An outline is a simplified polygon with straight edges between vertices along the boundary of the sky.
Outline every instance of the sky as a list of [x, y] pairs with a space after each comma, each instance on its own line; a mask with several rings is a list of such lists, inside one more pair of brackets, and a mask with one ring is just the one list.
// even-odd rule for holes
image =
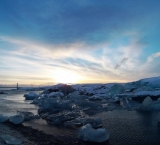
[[73, 0], [34, 0], [30, 1], [26, 0], [4, 0], [0, 2], [0, 84], [16, 84], [17, 82], [21, 84], [36, 84], [63, 83], [97, 83], [120, 82], [128, 82], [149, 77], [160, 76], [160, 1], [158, 0]]

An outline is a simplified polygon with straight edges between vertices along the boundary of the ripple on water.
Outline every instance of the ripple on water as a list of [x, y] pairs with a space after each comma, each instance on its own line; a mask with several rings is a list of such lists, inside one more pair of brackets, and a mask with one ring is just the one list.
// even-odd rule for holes
[[111, 112], [104, 112], [94, 116], [99, 117], [101, 118], [103, 122], [103, 126], [110, 132], [110, 145], [152, 145], [152, 144], [156, 145], [160, 145], [160, 130], [157, 126], [157, 122], [160, 118], [160, 113], [158, 112], [149, 112], [133, 111], [119, 110], [115, 110]]
[[[149, 112], [135, 111], [117, 110], [113, 110], [115, 111], [111, 111], [100, 113], [93, 116], [96, 117], [100, 117], [102, 120], [104, 128], [106, 128], [110, 133], [110, 145], [160, 145], [160, 129], [157, 125], [157, 121], [160, 120], [160, 113], [158, 112]], [[23, 94], [27, 92], [19, 92], [19, 94], [15, 92], [2, 96], [4, 95], [1, 95], [0, 107], [1, 105], [0, 112], [8, 111], [6, 112], [11, 113], [15, 110], [28, 111], [30, 111], [36, 113], [38, 108], [38, 107], [25, 101], [24, 102]], [[54, 126], [49, 126], [46, 122], [46, 121], [41, 119], [39, 120], [34, 120], [29, 122], [25, 122], [24, 125], [32, 126], [32, 127], [43, 131], [47, 133], [59, 136], [66, 136], [77, 137], [77, 130], [75, 129], [58, 128]], [[8, 101], [3, 100], [2, 98], [8, 99]]]

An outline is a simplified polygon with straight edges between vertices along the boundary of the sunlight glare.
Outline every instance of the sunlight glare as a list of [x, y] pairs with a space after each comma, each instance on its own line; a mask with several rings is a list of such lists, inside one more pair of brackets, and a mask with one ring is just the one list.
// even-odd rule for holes
[[67, 84], [72, 83], [78, 83], [81, 78], [80, 77], [77, 73], [66, 70], [59, 70], [54, 72], [54, 77], [53, 75], [55, 82], [59, 83], [63, 83]]

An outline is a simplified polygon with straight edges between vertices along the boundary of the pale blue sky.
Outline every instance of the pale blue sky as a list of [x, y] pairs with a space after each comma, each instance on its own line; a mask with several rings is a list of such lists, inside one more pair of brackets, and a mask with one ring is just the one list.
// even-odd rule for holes
[[31, 1], [25, 0], [4, 0], [0, 2], [0, 84], [13, 84], [17, 82], [25, 84], [41, 84], [49, 82], [84, 83], [96, 83], [119, 82], [123, 82], [137, 80], [141, 78], [156, 76], [160, 75], [160, 4], [159, 0], [88, 0], [46, 0], [35, 0]]

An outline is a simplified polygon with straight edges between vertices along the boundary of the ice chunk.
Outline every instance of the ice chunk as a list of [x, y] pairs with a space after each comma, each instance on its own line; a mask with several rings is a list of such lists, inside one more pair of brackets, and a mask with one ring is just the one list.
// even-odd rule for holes
[[150, 107], [153, 101], [152, 100], [150, 97], [146, 97], [142, 103], [142, 106], [145, 107]]
[[7, 116], [1, 115], [0, 113], [0, 121], [1, 123], [7, 121], [9, 117]]
[[12, 145], [18, 145], [22, 143], [23, 142], [19, 140], [10, 135], [6, 134], [7, 135], [1, 135], [1, 138], [4, 139], [7, 144]]
[[63, 97], [65, 95], [61, 92], [53, 92], [49, 94], [48, 95], [49, 98], [59, 97]]
[[108, 131], [102, 128], [96, 129], [92, 128], [91, 124], [87, 124], [84, 126], [79, 130], [78, 137], [80, 140], [91, 142], [100, 143], [107, 141], [109, 139], [109, 135], [110, 136]]
[[125, 90], [123, 86], [119, 84], [115, 84], [115, 85], [111, 87], [111, 88], [108, 92], [109, 95], [112, 96], [116, 95], [117, 94], [121, 94], [125, 92]]
[[24, 121], [24, 117], [21, 115], [16, 115], [12, 116], [9, 118], [10, 122], [11, 122], [15, 124], [20, 124]]
[[24, 96], [26, 100], [34, 100], [34, 99], [39, 97], [40, 96], [33, 92], [28, 93], [30, 94], [25, 94]]

